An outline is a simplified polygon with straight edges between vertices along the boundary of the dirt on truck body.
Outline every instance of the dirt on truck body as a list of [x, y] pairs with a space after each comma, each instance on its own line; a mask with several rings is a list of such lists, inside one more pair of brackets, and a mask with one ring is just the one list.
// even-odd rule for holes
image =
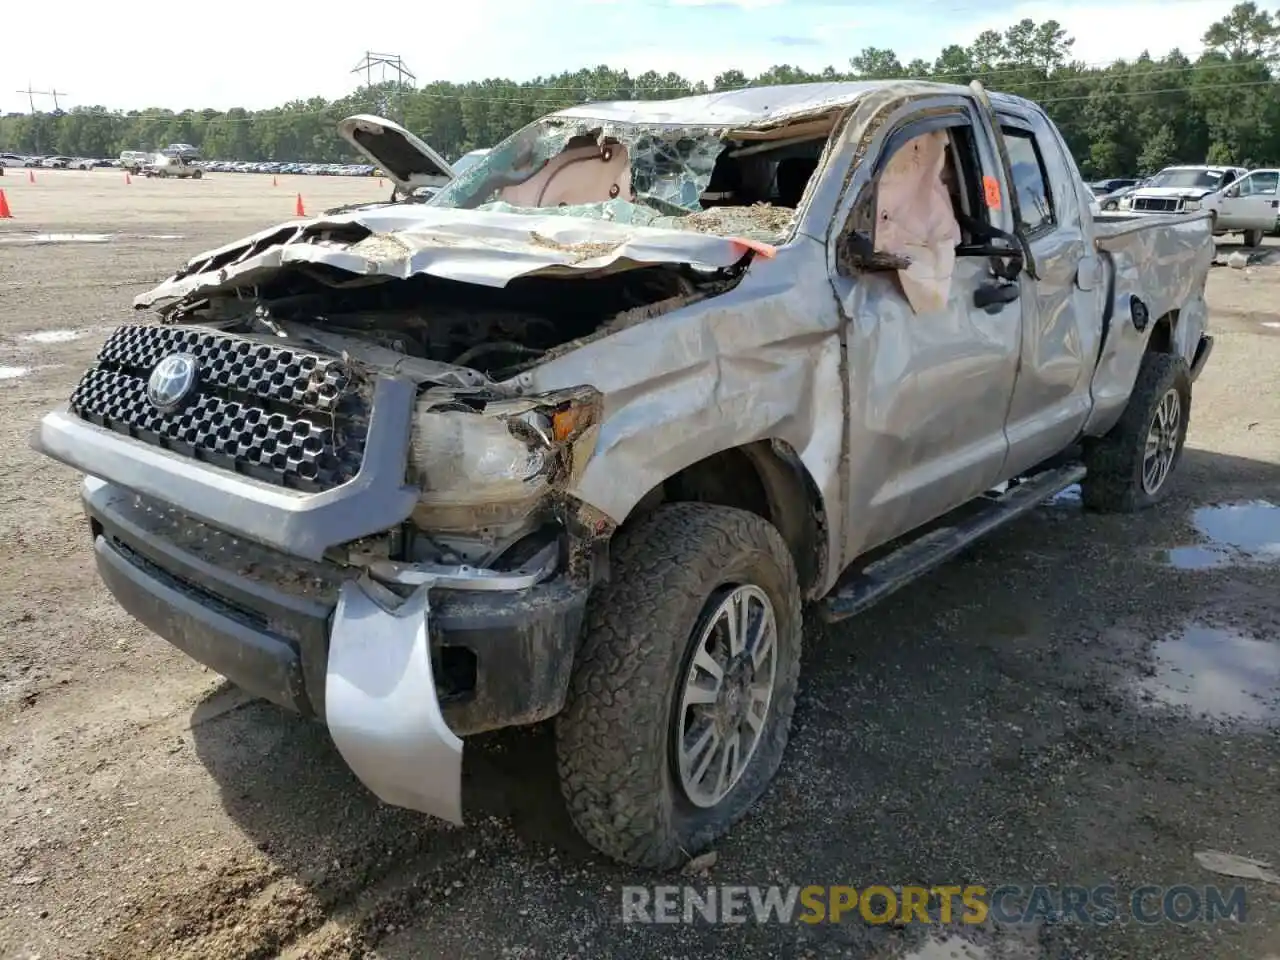
[[1206, 216], [1094, 220], [1080, 175], [1055, 127], [1035, 104], [973, 88], [914, 82], [803, 84], [656, 102], [583, 105], [535, 121], [459, 175], [409, 132], [377, 117], [351, 118], [339, 130], [388, 174], [403, 198], [279, 226], [198, 257], [135, 304], [161, 318], [114, 332], [66, 406], [43, 419], [36, 446], [87, 474], [83, 493], [100, 574], [123, 607], [163, 637], [251, 692], [323, 720], [347, 765], [383, 801], [459, 821], [462, 735], [555, 717], [561, 781], [574, 824], [594, 846], [621, 860], [663, 868], [707, 846], [748, 810], [773, 778], [785, 749], [798, 680], [802, 608], [812, 603], [829, 618], [848, 617], [1075, 481], [1092, 509], [1133, 510], [1160, 502], [1183, 449], [1193, 381], [1211, 352], [1203, 290], [1214, 247]]

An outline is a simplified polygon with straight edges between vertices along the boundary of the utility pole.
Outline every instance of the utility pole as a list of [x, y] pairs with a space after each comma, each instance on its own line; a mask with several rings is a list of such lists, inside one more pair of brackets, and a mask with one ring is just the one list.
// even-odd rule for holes
[[[28, 95], [30, 109], [33, 119], [36, 113], [34, 102], [34, 96], [38, 95], [52, 97], [54, 102], [54, 115], [62, 115], [58, 102], [58, 97], [65, 97], [69, 95], [67, 91], [57, 91], [56, 87], [49, 91], [37, 90], [33, 89], [30, 80], [26, 89], [15, 92]], [[39, 139], [39, 125], [34, 125], [36, 153], [41, 153]]]
[[388, 70], [395, 74], [395, 88], [399, 116], [395, 118], [404, 126], [405, 121], [403, 96], [407, 88], [411, 86], [406, 80], [416, 82], [416, 75], [411, 71], [398, 54], [377, 53], [367, 50], [364, 59], [350, 72], [354, 74], [365, 73], [367, 87], [373, 88], [373, 71], [376, 66], [381, 68], [380, 75], [381, 81], [385, 82]]

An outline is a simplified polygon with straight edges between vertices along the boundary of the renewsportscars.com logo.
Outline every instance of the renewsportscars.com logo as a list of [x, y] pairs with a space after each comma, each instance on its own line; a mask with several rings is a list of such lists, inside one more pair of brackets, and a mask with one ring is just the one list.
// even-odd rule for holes
[[992, 920], [1002, 924], [1075, 923], [1088, 925], [1245, 922], [1247, 906], [1244, 888], [1141, 885], [1125, 891], [1109, 884], [1092, 887], [1040, 885], [896, 887], [874, 885], [859, 889], [851, 886], [673, 886], [622, 887], [621, 904], [623, 923], [834, 923], [857, 920], [870, 924], [953, 923], [976, 925]]

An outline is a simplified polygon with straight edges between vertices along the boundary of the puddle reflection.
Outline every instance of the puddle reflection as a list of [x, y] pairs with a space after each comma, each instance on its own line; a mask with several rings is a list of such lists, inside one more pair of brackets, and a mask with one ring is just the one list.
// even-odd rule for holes
[[1198, 531], [1210, 543], [1169, 550], [1168, 560], [1179, 569], [1199, 570], [1246, 562], [1280, 562], [1280, 507], [1264, 500], [1202, 507], [1194, 511], [1192, 519]]
[[1136, 684], [1145, 700], [1164, 706], [1186, 708], [1197, 714], [1224, 720], [1272, 721], [1280, 719], [1280, 645], [1228, 630], [1192, 625], [1178, 635], [1159, 642], [1154, 651], [1156, 671]]

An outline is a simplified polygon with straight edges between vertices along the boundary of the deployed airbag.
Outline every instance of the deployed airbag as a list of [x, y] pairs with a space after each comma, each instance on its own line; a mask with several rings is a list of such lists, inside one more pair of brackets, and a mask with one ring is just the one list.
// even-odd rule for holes
[[909, 258], [910, 266], [897, 272], [907, 298], [916, 314], [940, 310], [947, 304], [955, 261], [955, 248], [962, 238], [950, 197], [942, 178], [948, 140], [944, 132], [934, 131], [910, 140], [890, 158], [878, 186], [875, 250]]
[[565, 149], [534, 176], [521, 184], [505, 188], [500, 194], [500, 200], [517, 207], [531, 208], [600, 203], [615, 199], [630, 200], [632, 191], [630, 162], [627, 149], [621, 143]]

